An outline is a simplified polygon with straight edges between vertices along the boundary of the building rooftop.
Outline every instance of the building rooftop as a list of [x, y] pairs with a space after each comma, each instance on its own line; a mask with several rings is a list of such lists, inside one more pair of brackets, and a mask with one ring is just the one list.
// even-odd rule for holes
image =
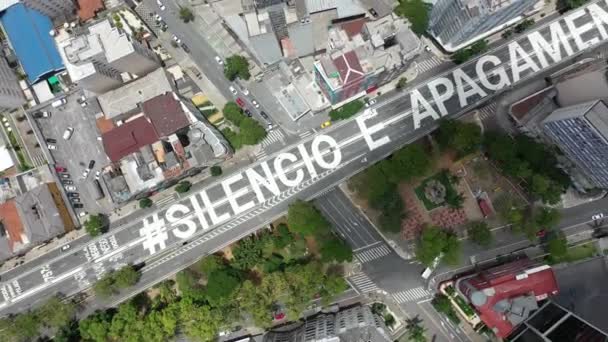
[[0, 204], [0, 259], [10, 258], [18, 245], [26, 244], [29, 242], [25, 234], [23, 225], [16, 206], [14, 198]]
[[78, 15], [81, 21], [86, 21], [95, 17], [98, 12], [104, 10], [105, 8], [103, 0], [78, 0]]
[[558, 285], [552, 269], [548, 265], [534, 266], [527, 258], [485, 270], [475, 275], [458, 279], [456, 287], [471, 303], [476, 309], [481, 320], [501, 338], [507, 337], [517, 325], [529, 317], [530, 313], [537, 308], [537, 301], [545, 299], [550, 295], [558, 294]]
[[101, 108], [105, 116], [109, 118], [115, 117], [133, 110], [137, 108], [139, 104], [165, 93], [173, 91], [173, 82], [163, 68], [159, 68], [143, 77], [138, 78], [126, 84], [121, 87], [108, 92], [98, 97]]
[[64, 67], [61, 57], [53, 40], [49, 33], [53, 28], [53, 24], [49, 18], [35, 10], [27, 8], [24, 4], [18, 3], [6, 9], [0, 16], [0, 20], [15, 53], [24, 69], [30, 83], [35, 83], [43, 77], [64, 69]]
[[174, 93], [165, 93], [167, 94], [159, 95], [142, 103], [142, 108], [144, 113], [150, 120], [159, 137], [165, 137], [176, 132], [180, 129], [187, 127], [190, 123], [182, 108], [180, 101], [176, 99]]
[[124, 157], [137, 151], [142, 147], [153, 143], [160, 140], [152, 124], [142, 115], [115, 128], [108, 132], [102, 134], [102, 138], [105, 152], [112, 162], [117, 162]]
[[326, 11], [334, 9], [337, 10], [338, 18], [345, 18], [357, 15], [363, 14], [367, 11], [360, 5], [358, 1], [354, 0], [306, 0], [306, 11], [310, 14]]

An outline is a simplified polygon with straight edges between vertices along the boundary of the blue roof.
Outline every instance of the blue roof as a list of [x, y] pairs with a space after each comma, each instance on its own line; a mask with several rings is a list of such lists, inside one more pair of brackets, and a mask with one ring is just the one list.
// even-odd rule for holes
[[1, 15], [0, 20], [7, 34], [9, 40], [30, 82], [35, 83], [43, 77], [64, 69], [63, 63], [53, 39], [49, 33], [53, 28], [53, 24], [49, 18], [37, 11], [32, 9], [26, 8], [21, 2], [5, 10]]

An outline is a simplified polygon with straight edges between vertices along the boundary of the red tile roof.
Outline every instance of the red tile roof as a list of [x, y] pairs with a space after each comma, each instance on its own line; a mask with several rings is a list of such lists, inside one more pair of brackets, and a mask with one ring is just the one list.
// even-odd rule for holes
[[520, 120], [533, 109], [545, 99], [546, 95], [550, 93], [554, 88], [552, 87], [548, 87], [521, 100], [517, 102], [512, 105], [510, 110], [513, 116]]
[[116, 162], [128, 155], [139, 150], [142, 147], [153, 143], [160, 140], [152, 124], [148, 121], [146, 117], [142, 116], [132, 121], [127, 122], [107, 132], [102, 134], [104, 149], [106, 153], [112, 162]]
[[7, 234], [6, 238], [8, 239], [11, 250], [11, 253], [15, 243], [23, 243], [21, 236], [24, 232], [24, 228], [18, 211], [15, 204], [15, 200], [9, 200], [4, 203], [0, 204], [0, 220], [2, 223]]
[[166, 94], [160, 95], [143, 102], [142, 106], [145, 114], [150, 120], [158, 136], [163, 137], [169, 136], [182, 128], [187, 127], [190, 123], [179, 101], [175, 99], [172, 93], [168, 93]]
[[360, 81], [365, 75], [360, 64], [358, 57], [354, 51], [349, 51], [332, 60], [339, 73], [344, 87], [348, 86], [350, 84]]
[[367, 18], [358, 18], [360, 19], [356, 19], [342, 23], [341, 25], [342, 29], [346, 32], [350, 39], [354, 36], [361, 33], [362, 30], [366, 22], [368, 21]]
[[463, 280], [459, 285], [459, 289], [470, 298], [474, 292], [485, 290], [486, 300], [483, 305], [475, 306], [481, 320], [491, 329], [495, 329], [497, 337], [506, 338], [515, 327], [501, 312], [494, 310], [495, 305], [501, 301], [528, 295], [536, 296], [537, 301], [544, 299], [548, 296], [558, 294], [558, 285], [553, 270], [548, 266], [532, 267], [530, 260], [524, 259], [490, 269], [482, 272], [471, 278]]
[[81, 21], [86, 21], [95, 17], [96, 13], [104, 9], [105, 8], [103, 0], [78, 0], [78, 15]]

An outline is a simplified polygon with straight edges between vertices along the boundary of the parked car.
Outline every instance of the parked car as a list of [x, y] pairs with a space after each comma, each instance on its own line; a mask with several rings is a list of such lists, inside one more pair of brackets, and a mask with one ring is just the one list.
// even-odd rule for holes
[[70, 199], [72, 203], [81, 203], [81, 202], [80, 198], [75, 197]]
[[101, 174], [101, 170], [97, 170], [99, 171], [96, 171], [95, 175], [95, 179], [98, 180], [99, 180]]
[[65, 98], [61, 98], [63, 99], [59, 99], [51, 103], [51, 105], [53, 108], [57, 108], [66, 104], [67, 103], [67, 99]]
[[59, 176], [62, 178], [67, 179], [71, 178], [69, 174], [65, 173], [63, 173]]
[[164, 11], [166, 8], [164, 4], [159, 0], [156, 0], [156, 2], [161, 11]]
[[271, 131], [273, 128], [273, 127], [272, 123], [268, 123], [267, 127], [267, 131]]
[[64, 131], [63, 138], [64, 140], [68, 140], [72, 137], [74, 130], [74, 128], [73, 127], [69, 127]]
[[370, 107], [376, 104], [377, 102], [378, 101], [374, 98], [370, 99], [365, 103], [366, 108], [367, 107]]
[[331, 121], [327, 121], [323, 123], [322, 122], [321, 128], [325, 128], [331, 126]]
[[79, 194], [74, 192], [68, 192], [67, 195], [67, 197], [72, 198], [79, 197]]
[[252, 103], [255, 108], [260, 108], [260, 106], [258, 102], [256, 100], [252, 100]]
[[269, 118], [267, 114], [263, 111], [261, 111], [260, 114], [264, 119], [269, 120]]
[[172, 36], [173, 41], [174, 41], [178, 44], [182, 43], [181, 42], [181, 39], [179, 38], [175, 35]]
[[67, 191], [76, 191], [76, 187], [73, 185], [66, 185], [64, 186]]
[[229, 86], [229, 88], [230, 92], [234, 95], [237, 95], [238, 93], [236, 89], [232, 86]]
[[55, 170], [58, 172], [67, 172], [67, 169], [64, 167], [59, 166], [55, 166]]
[[60, 250], [62, 251], [66, 251], [66, 250], [70, 249], [71, 245], [70, 247], [70, 244], [65, 244], [67, 245], [62, 246]]
[[87, 215], [88, 213], [86, 211], [82, 211], [78, 213], [78, 217], [82, 218], [83, 217]]
[[240, 108], [245, 109], [246, 104], [245, 103], [241, 98], [237, 98], [236, 101], [237, 104]]
[[218, 56], [215, 56], [215, 58], [216, 62], [220, 65], [223, 65], [224, 63], [222, 59]]
[[93, 168], [95, 164], [95, 160], [90, 160], [88, 165], [88, 169], [92, 169]]
[[49, 144], [48, 143], [47, 148], [50, 150], [56, 150], [57, 147], [55, 146], [57, 145]]
[[62, 180], [62, 184], [66, 185], [70, 185], [74, 184], [72, 180], [64, 179], [66, 180]]
[[242, 87], [241, 89], [242, 93], [246, 96], [250, 94], [249, 90], [246, 88]]
[[604, 214], [603, 213], [599, 213], [597, 214], [596, 214], [592, 216], [592, 220], [599, 220], [603, 218], [604, 216]]
[[74, 203], [72, 204], [73, 208], [78, 209], [80, 209], [84, 207], [83, 204], [79, 203]]
[[191, 52], [188, 46], [184, 43], [182, 43], [181, 46], [183, 50], [187, 53], [190, 53]]
[[85, 179], [87, 178], [89, 173], [90, 173], [90, 169], [87, 168], [87, 170], [86, 168], [82, 175], [84, 179], [85, 177]]
[[57, 140], [52, 138], [47, 138], [44, 140], [48, 143], [57, 143]]
[[244, 113], [249, 117], [252, 117], [252, 114], [250, 110], [246, 109], [244, 109]]

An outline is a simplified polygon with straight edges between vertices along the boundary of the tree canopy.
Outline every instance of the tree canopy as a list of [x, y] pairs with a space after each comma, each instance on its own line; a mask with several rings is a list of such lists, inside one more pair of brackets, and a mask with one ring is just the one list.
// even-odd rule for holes
[[287, 217], [288, 225], [293, 231], [305, 235], [313, 235], [322, 232], [329, 231], [330, 227], [329, 223], [315, 207], [311, 203], [300, 200], [297, 200], [289, 206]]
[[547, 244], [547, 251], [549, 254], [551, 259], [555, 262], [559, 262], [566, 258], [568, 254], [568, 243], [566, 238], [562, 231], [558, 233], [552, 234]]
[[444, 254], [443, 259], [447, 264], [454, 264], [458, 263], [460, 255], [460, 242], [456, 236], [451, 232], [447, 232], [443, 229], [435, 226], [431, 226], [423, 228], [416, 250], [416, 258], [426, 266], [431, 266], [436, 258], [442, 253]]
[[149, 198], [148, 197], [140, 199], [139, 203], [139, 207], [142, 208], [142, 209], [151, 207], [153, 204], [152, 200]]
[[478, 221], [476, 222], [472, 222], [469, 226], [467, 231], [470, 239], [477, 244], [483, 247], [489, 247], [493, 240], [493, 236], [486, 222], [482, 221]]
[[477, 124], [448, 119], [440, 120], [439, 127], [435, 133], [436, 140], [440, 147], [444, 150], [450, 149], [456, 151], [459, 157], [463, 157], [479, 150], [482, 143], [482, 138], [481, 129]]
[[189, 191], [192, 185], [189, 181], [180, 181], [175, 188], [175, 191], [178, 193], [185, 193]]
[[225, 59], [224, 70], [224, 75], [228, 80], [233, 81], [238, 77], [244, 80], [249, 80], [251, 76], [249, 70], [249, 64], [248, 60], [244, 57], [239, 55], [233, 55]]
[[103, 234], [105, 231], [105, 226], [101, 214], [96, 214], [98, 215], [90, 215], [88, 219], [84, 222], [84, 225], [85, 229], [89, 235], [93, 236], [97, 236]]
[[430, 5], [421, 0], [399, 0], [399, 4], [394, 10], [397, 15], [407, 18], [411, 24], [411, 28], [413, 32], [420, 36], [426, 32], [428, 24], [429, 17]]
[[343, 240], [335, 236], [330, 238], [325, 238], [321, 243], [320, 251], [321, 255], [321, 260], [324, 262], [337, 262], [339, 263], [344, 262], [348, 262], [352, 261], [352, 256], [353, 256], [351, 247], [346, 244]]

